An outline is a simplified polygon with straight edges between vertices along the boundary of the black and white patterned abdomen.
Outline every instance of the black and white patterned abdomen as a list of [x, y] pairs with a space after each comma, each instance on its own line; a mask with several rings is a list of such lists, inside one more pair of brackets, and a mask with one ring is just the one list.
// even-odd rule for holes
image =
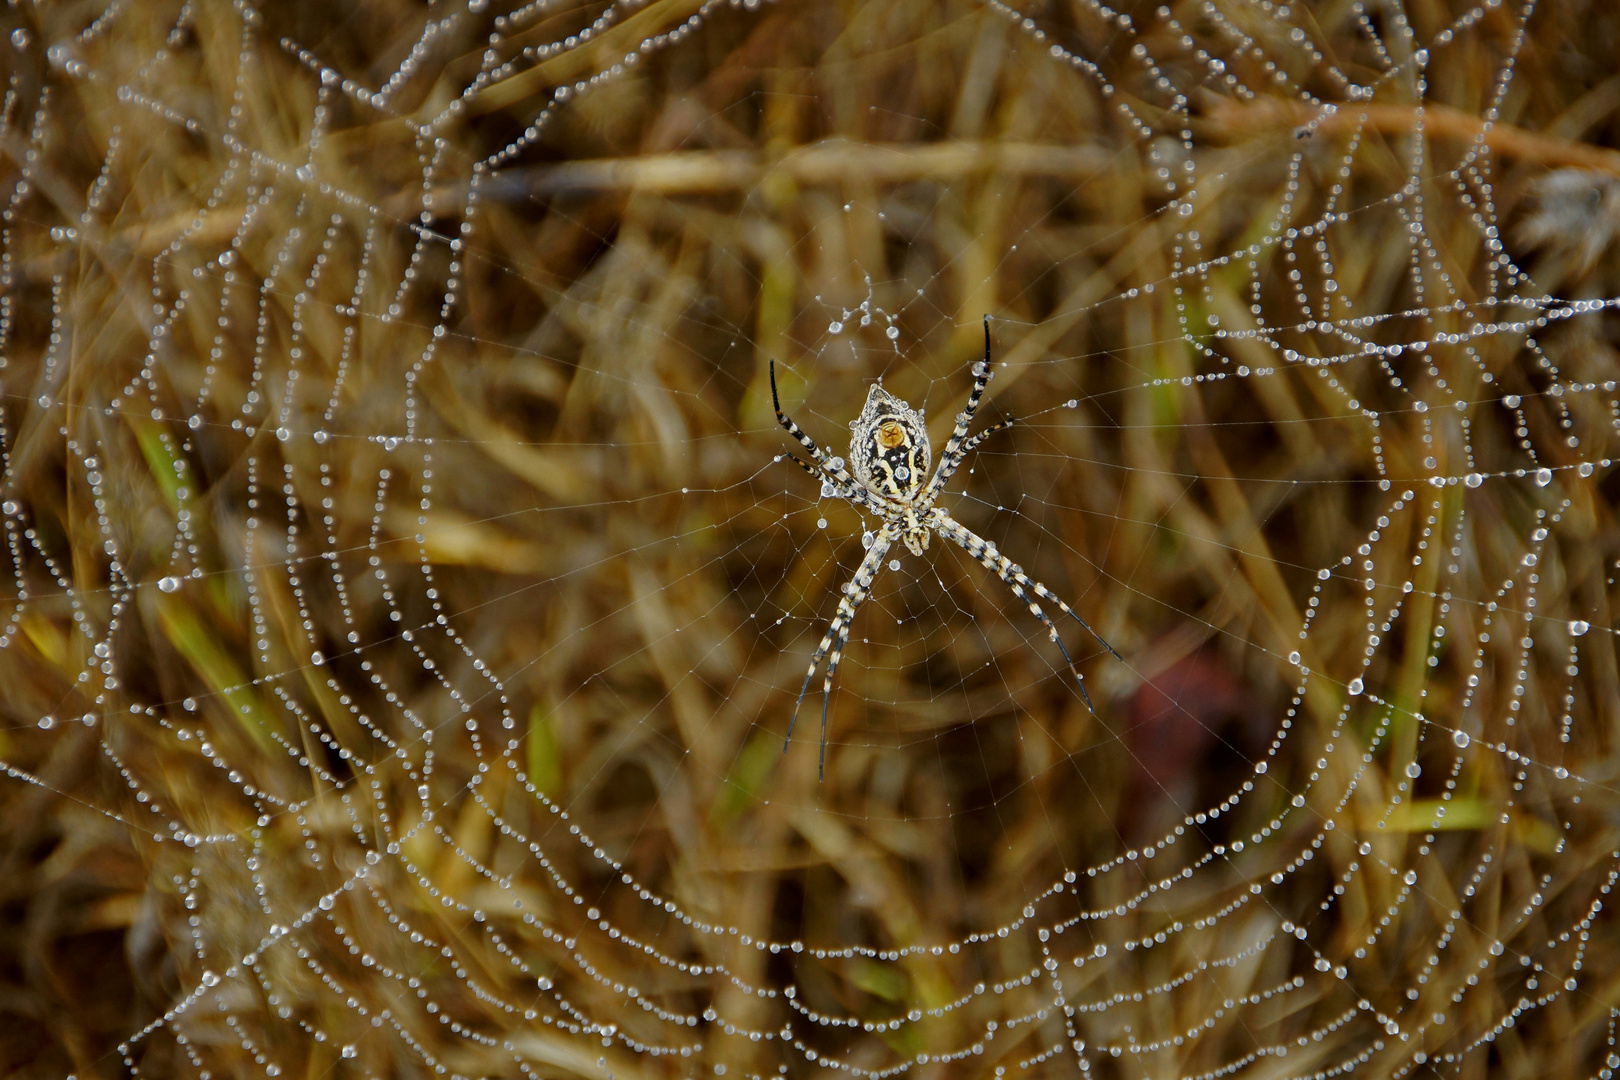
[[875, 494], [910, 502], [921, 490], [932, 462], [923, 410], [916, 410], [878, 385], [873, 385], [860, 415], [850, 425], [852, 436], [850, 455], [851, 468], [858, 480]]

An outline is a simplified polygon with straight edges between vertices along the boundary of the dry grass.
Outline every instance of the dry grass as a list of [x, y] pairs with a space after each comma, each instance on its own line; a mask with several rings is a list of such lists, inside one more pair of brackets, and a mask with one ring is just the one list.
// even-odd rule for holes
[[[1201, 1076], [1269, 1046], [1237, 1075], [1502, 1076], [1585, 1076], [1608, 1054], [1620, 943], [1600, 900], [1616, 857], [1617, 675], [1609, 607], [1619, 546], [1610, 473], [1575, 470], [1614, 453], [1613, 392], [1549, 393], [1618, 376], [1613, 313], [1564, 320], [1536, 336], [1469, 328], [1490, 275], [1481, 214], [1540, 288], [1568, 298], [1617, 296], [1620, 25], [1605, 4], [1561, 0], [1535, 9], [1496, 120], [1483, 124], [1519, 14], [1492, 7], [1426, 66], [1426, 107], [1393, 79], [1360, 121], [1222, 94], [1148, 4], [1125, 35], [1084, 6], [1030, 5], [1044, 28], [1119, 82], [1114, 97], [989, 8], [921, 0], [714, 7], [696, 32], [556, 111], [542, 139], [493, 175], [472, 166], [520, 135], [557, 84], [589, 76], [699, 7], [652, 0], [595, 38], [493, 81], [431, 139], [412, 134], [476, 75], [492, 14], [447, 29], [382, 110], [360, 106], [276, 43], [288, 39], [363, 86], [381, 86], [439, 11], [412, 2], [264, 4], [252, 21], [225, 3], [180, 4], [135, 0], [94, 37], [46, 59], [96, 16], [87, 2], [7, 8], [13, 102], [0, 151], [4, 192], [27, 180], [4, 223], [7, 642], [1, 653], [0, 1071], [19, 1076], [214, 1075], [427, 1075], [423, 1053], [466, 1075], [603, 1076], [816, 1073], [803, 1054], [702, 1021], [677, 1030], [627, 997], [774, 1035], [788, 1021], [814, 1051], [874, 1069], [979, 1043], [984, 1052], [916, 1075], [989, 1075], [1078, 1037], [1097, 1076]], [[1085, 657], [1096, 717], [1056, 675], [1045, 639], [976, 566], [935, 546], [926, 567], [883, 577], [838, 678], [826, 782], [817, 783], [813, 697], [788, 755], [780, 740], [805, 661], [860, 550], [854, 511], [817, 504], [771, 415], [766, 359], [778, 359], [790, 412], [834, 441], [875, 377], [929, 410], [937, 447], [966, 396], [982, 312], [994, 314], [1000, 370], [985, 414], [1026, 421], [978, 456], [955, 510], [1073, 603], [1126, 658]], [[1181, 268], [1258, 243], [1277, 216], [1299, 151], [1294, 224], [1334, 203], [1355, 213], [1331, 229], [1333, 276], [1270, 245], [1255, 264], [1267, 313], [1288, 310], [1295, 288], [1385, 319], [1365, 335], [1382, 344], [1469, 335], [1391, 373], [1371, 361], [1193, 383], [1191, 375], [1279, 365], [1271, 347], [1210, 332], [1254, 327], [1247, 258], [1178, 279]], [[1165, 96], [1128, 56], [1137, 42], [1188, 86], [1200, 191], [1189, 219], [1171, 213], [1156, 170], [1182, 167], [1177, 139], [1138, 140], [1118, 102], [1174, 134]], [[1353, 82], [1375, 80], [1382, 60], [1341, 3], [1297, 20]], [[1335, 88], [1261, 5], [1216, 5], [1312, 94]], [[698, 1056], [650, 1058], [522, 1015], [561, 1015], [539, 976], [584, 1013], [639, 1040], [704, 1044]], [[1007, 936], [895, 960], [766, 952], [741, 938], [900, 950], [1001, 927]], [[1007, 1028], [1051, 996], [1044, 958], [1061, 962], [1066, 1002], [1113, 1005]], [[900, 343], [827, 325], [868, 298], [895, 317]], [[1242, 801], [1149, 863], [1137, 849], [1237, 793]], [[594, 6], [546, 15], [517, 44], [558, 42], [600, 13]], [[1489, 206], [1444, 175], [1483, 146], [1491, 153]], [[802, 1006], [867, 1028], [819, 1028], [743, 985], [794, 989]], [[594, 850], [686, 914], [732, 931], [702, 933], [626, 888]], [[1275, 340], [1310, 357], [1345, 349], [1326, 327], [1293, 326]], [[1467, 8], [1423, 0], [1403, 12], [1424, 42]], [[674, 958], [730, 972], [681, 973], [609, 938], [597, 920]], [[1406, 230], [1421, 200], [1427, 294], [1415, 293]], [[1421, 198], [1398, 199], [1418, 129], [1427, 134]], [[1295, 791], [1309, 798], [1264, 845], [1230, 849], [1286, 811]], [[1173, 5], [1202, 44], [1224, 39], [1194, 4]], [[1554, 998], [1499, 1030], [1533, 980]], [[871, 1028], [969, 995], [964, 1007], [881, 1032]], [[1198, 864], [1194, 876], [1123, 907], [1162, 875]], [[1479, 472], [1486, 483], [1431, 488], [1413, 478]], [[177, 1006], [182, 1012], [125, 1053], [119, 1044]], [[1033, 929], [1116, 905], [1048, 940]], [[1421, 413], [1411, 393], [1475, 404]], [[1070, 1049], [1031, 1070], [1076, 1075]], [[1534, 484], [1521, 438], [1557, 478]], [[1376, 22], [1400, 52], [1393, 5]], [[1378, 528], [1375, 567], [1354, 552]]]

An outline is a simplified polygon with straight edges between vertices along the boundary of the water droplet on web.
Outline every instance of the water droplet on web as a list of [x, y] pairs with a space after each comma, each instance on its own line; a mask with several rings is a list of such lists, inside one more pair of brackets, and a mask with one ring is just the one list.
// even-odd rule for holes
[[829, 480], [823, 479], [821, 486], [821, 498], [832, 498], [836, 493], [836, 489], [833, 483]]
[[1505, 396], [1502, 400], [1504, 405], [1509, 408], [1517, 408], [1520, 404], [1521, 400], [1519, 395], [1513, 394]]
[[27, 30], [23, 28], [18, 28], [13, 30], [10, 39], [14, 48], [20, 51], [25, 50], [30, 43], [30, 36]]
[[219, 978], [213, 971], [209, 970], [202, 973], [201, 980], [203, 986], [208, 987], [218, 986]]
[[1351, 680], [1347, 687], [1347, 692], [1352, 696], [1358, 696], [1364, 691], [1364, 685], [1363, 681], [1359, 676]]
[[1422, 771], [1421, 766], [1416, 762], [1412, 762], [1407, 765], [1405, 771], [1408, 778], [1415, 779], [1421, 775]]
[[1470, 488], [1476, 488], [1480, 487], [1483, 481], [1482, 475], [1477, 472], [1470, 472], [1464, 479], [1465, 485]]
[[843, 322], [834, 321], [829, 324], [828, 330], [829, 334], [834, 335], [840, 334], [844, 328]]
[[1590, 624], [1584, 620], [1573, 620], [1568, 623], [1568, 630], [1571, 635], [1576, 637], [1583, 636], [1590, 630]]
[[324, 430], [318, 430], [313, 433], [313, 440], [318, 444], [324, 445], [330, 437], [328, 433]]
[[355, 1046], [351, 1044], [347, 1044], [341, 1047], [340, 1056], [345, 1059], [352, 1059], [357, 1057], [357, 1050]]
[[818, 519], [816, 524], [818, 529], [826, 529], [828, 526], [828, 520], [823, 517]]
[[901, 565], [899, 559], [891, 559], [889, 563], [889, 569], [892, 571], [898, 571]]
[[1289, 663], [1296, 665], [1300, 664], [1302, 659], [1301, 654], [1297, 651], [1293, 651], [1289, 653], [1288, 658]]
[[46, 715], [41, 717], [37, 722], [37, 726], [42, 730], [49, 730], [55, 727], [56, 719], [53, 715]]
[[180, 586], [180, 579], [174, 576], [165, 576], [158, 581], [158, 586], [161, 591], [165, 593], [173, 593], [177, 591]]
[[1555, 777], [1561, 780], [1568, 779], [1569, 775], [1570, 775], [1566, 767], [1561, 766], [1554, 768], [1554, 773]]
[[1457, 748], [1464, 749], [1470, 745], [1471, 740], [1469, 735], [1465, 732], [1460, 730], [1453, 733], [1453, 741]]
[[1319, 580], [1328, 580], [1331, 575], [1331, 569], [1324, 567], [1317, 572], [1317, 576]]
[[1545, 487], [1551, 483], [1552, 478], [1552, 474], [1550, 469], [1544, 467], [1537, 470], [1535, 474], [1535, 481], [1538, 486]]
[[899, 335], [899, 331], [897, 327], [891, 326], [885, 330], [885, 335], [889, 340], [894, 341], [898, 339]]
[[7, 500], [0, 504], [0, 509], [8, 516], [15, 516], [19, 513], [21, 508], [19, 503], [15, 500]]

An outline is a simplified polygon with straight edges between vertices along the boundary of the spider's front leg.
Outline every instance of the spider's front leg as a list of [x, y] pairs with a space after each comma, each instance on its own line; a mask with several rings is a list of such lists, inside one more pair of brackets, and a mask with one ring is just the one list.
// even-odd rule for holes
[[[836, 458], [831, 457], [781, 409], [774, 371], [774, 359], [769, 364], [769, 375], [774, 411], [779, 424], [809, 453], [821, 472], [846, 488], [854, 487], [854, 479]], [[815, 476], [819, 469], [811, 468], [805, 462], [795, 457], [795, 461]]]
[[845, 587], [834, 617], [813, 656], [796, 702], [784, 742], [784, 754], [790, 743], [799, 709], [818, 666], [831, 650], [824, 678], [820, 752], [818, 778], [824, 779], [829, 704], [833, 681], [849, 636], [850, 625], [856, 612], [869, 596], [871, 585], [895, 537], [892, 526], [886, 523], [881, 526], [853, 578]]
[[991, 356], [990, 317], [986, 314], [983, 319], [984, 335], [984, 354], [982, 360], [975, 363], [973, 370], [975, 381], [964, 412], [958, 414], [953, 431], [942, 450], [938, 466], [920, 500], [928, 506], [959, 466], [965, 455], [979, 444], [986, 436], [1011, 426], [1014, 420], [1009, 419], [996, 424], [964, 443], [968, 430], [985, 391], [993, 376]]
[[962, 547], [971, 556], [996, 574], [1045, 626], [1052, 642], [1056, 645], [1075, 678], [1087, 707], [1095, 714], [1095, 710], [1080, 674], [1062, 641], [1056, 626], [1028, 593], [1032, 593], [1048, 601], [1073, 618], [1111, 654], [1117, 659], [1123, 659], [1083, 618], [1041, 583], [1028, 577], [1018, 565], [999, 552], [995, 546], [956, 521], [943, 509], [935, 508], [930, 512], [929, 525], [943, 536]]

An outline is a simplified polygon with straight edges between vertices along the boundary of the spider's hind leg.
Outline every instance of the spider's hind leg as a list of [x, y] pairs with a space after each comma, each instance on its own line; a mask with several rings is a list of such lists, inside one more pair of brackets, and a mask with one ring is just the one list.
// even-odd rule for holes
[[828, 660], [823, 686], [823, 703], [818, 778], [824, 779], [828, 718], [833, 681], [849, 636], [850, 625], [855, 614], [870, 594], [870, 588], [883, 559], [893, 542], [894, 532], [886, 523], [879, 531], [852, 579], [845, 587], [834, 617], [813, 656], [795, 703], [789, 727], [784, 740], [784, 754], [790, 744], [798, 712], [815, 672], [825, 656]]
[[1027, 576], [1020, 567], [998, 551], [993, 545], [957, 522], [941, 509], [934, 511], [934, 526], [944, 536], [957, 544], [988, 569], [995, 573], [1043, 624], [1073, 675], [1087, 708], [1095, 715], [1096, 711], [1087, 691], [1082, 676], [1067, 650], [1054, 623], [1029, 594], [1048, 600], [1077, 621], [1111, 654], [1120, 659], [1119, 654], [1071, 608], [1042, 584]]

